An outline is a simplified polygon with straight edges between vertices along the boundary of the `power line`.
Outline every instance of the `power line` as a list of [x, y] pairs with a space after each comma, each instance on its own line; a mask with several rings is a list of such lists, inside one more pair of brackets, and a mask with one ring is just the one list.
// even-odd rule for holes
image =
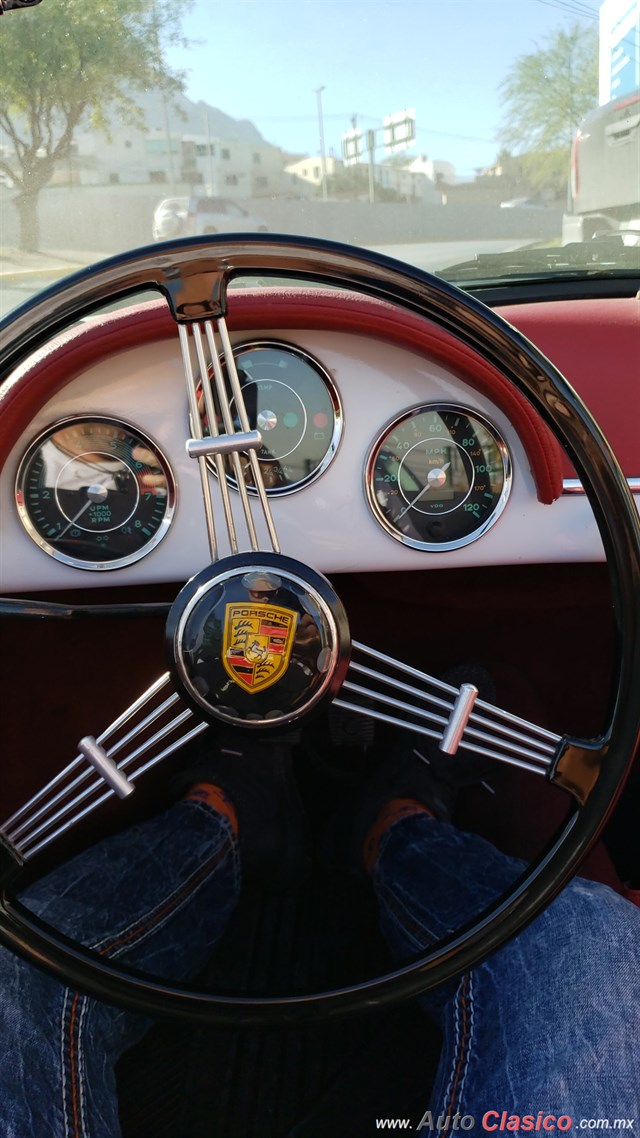
[[[417, 128], [416, 134], [425, 134], [462, 141], [486, 143], [494, 143], [496, 139], [477, 136], [471, 136], [450, 132], [440, 131], [428, 128]], [[296, 122], [317, 122], [317, 116], [313, 115], [263, 116], [259, 114], [255, 119], [261, 123]], [[354, 112], [344, 113], [323, 114], [324, 120], [351, 121], [354, 116]], [[357, 121], [380, 122], [380, 116], [369, 115], [357, 112]]]
[[[317, 122], [317, 115], [309, 115], [298, 115], [270, 116], [256, 115], [255, 118], [262, 122]], [[353, 112], [337, 112], [339, 113], [323, 114], [324, 120], [342, 120], [351, 118]], [[358, 118], [362, 118], [373, 119], [373, 116], [358, 115]]]
[[[581, 0], [537, 0], [537, 2], [547, 6], [552, 7], [564, 12], [590, 19], [599, 23], [599, 13], [596, 11], [581, 3]], [[625, 36], [618, 42], [625, 43], [634, 48], [636, 47], [636, 41], [628, 36]]]
[[566, 2], [566, 0], [537, 0], [538, 3], [567, 12], [573, 15], [577, 15], [599, 21], [599, 14], [593, 9], [588, 8], [586, 5], [579, 6], [577, 0], [571, 0], [571, 2]]
[[427, 134], [445, 138], [453, 139], [470, 142], [491, 143], [495, 143], [495, 139], [491, 139], [477, 136], [471, 136], [463, 135], [451, 132], [446, 132], [435, 130], [428, 128], [416, 128], [416, 134]]

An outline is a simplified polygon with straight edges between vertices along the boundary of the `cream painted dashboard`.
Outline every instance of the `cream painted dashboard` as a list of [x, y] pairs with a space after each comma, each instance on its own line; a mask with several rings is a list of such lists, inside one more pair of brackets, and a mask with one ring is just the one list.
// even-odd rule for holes
[[[604, 560], [602, 545], [585, 495], [564, 495], [547, 505], [538, 500], [527, 452], [506, 412], [441, 362], [413, 350], [357, 333], [279, 328], [275, 334], [262, 327], [234, 334], [234, 343], [271, 338], [301, 347], [328, 369], [339, 392], [344, 412], [344, 434], [333, 461], [315, 483], [271, 503], [282, 551], [325, 572], [417, 569]], [[6, 593], [184, 581], [209, 561], [197, 463], [186, 456], [185, 441], [189, 433], [183, 372], [177, 336], [116, 352], [87, 366], [41, 406], [15, 442], [0, 478], [0, 509], [3, 517], [0, 556], [0, 589]], [[23, 528], [16, 511], [14, 493], [16, 472], [22, 455], [35, 437], [56, 421], [72, 415], [111, 415], [142, 430], [157, 443], [172, 467], [177, 487], [177, 505], [171, 528], [158, 546], [133, 565], [96, 573], [59, 564], [40, 549]], [[487, 533], [462, 549], [433, 552], [406, 548], [384, 532], [369, 510], [364, 490], [364, 469], [371, 446], [391, 419], [415, 404], [444, 400], [481, 413], [496, 426], [509, 448], [513, 469], [512, 493], [501, 516]], [[219, 515], [221, 506], [217, 481], [212, 477], [214, 508]], [[222, 536], [220, 554], [230, 552]]]

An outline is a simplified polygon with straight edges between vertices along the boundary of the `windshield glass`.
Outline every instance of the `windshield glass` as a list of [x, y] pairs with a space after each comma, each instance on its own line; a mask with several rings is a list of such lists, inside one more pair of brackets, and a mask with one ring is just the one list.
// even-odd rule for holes
[[5, 0], [0, 34], [0, 310], [4, 313], [62, 274], [120, 251], [162, 240], [209, 233], [268, 232], [319, 236], [366, 246], [463, 283], [587, 271], [625, 272], [640, 261], [640, 29], [637, 0], [538, 0], [457, 2], [353, 0], [198, 0], [173, 6], [150, 0], [44, 0], [27, 10], [8, 10], [16, 0]]

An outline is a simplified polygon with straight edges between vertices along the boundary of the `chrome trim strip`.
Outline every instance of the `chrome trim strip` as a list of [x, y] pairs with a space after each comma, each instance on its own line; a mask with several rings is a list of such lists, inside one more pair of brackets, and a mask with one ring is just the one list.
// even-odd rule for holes
[[[441, 736], [431, 729], [387, 715], [370, 708], [365, 708], [337, 698], [333, 702], [335, 706], [361, 714], [366, 715], [377, 720], [438, 740]], [[514, 766], [539, 774], [545, 774], [545, 768], [532, 764], [514, 756], [501, 755], [483, 748], [477, 748], [463, 742], [459, 746], [473, 750], [482, 755], [500, 760]]]
[[[244, 432], [249, 432], [251, 428], [239, 379], [232, 347], [228, 332], [225, 318], [221, 316], [217, 322], [218, 330], [223, 347], [224, 357], [232, 393], [235, 400], [241, 427]], [[257, 455], [254, 450], [250, 450], [248, 454], [254, 485], [260, 501], [272, 546], [274, 552], [279, 553], [280, 549], [269, 502], [265, 489], [263, 476]]]
[[478, 695], [478, 690], [473, 684], [465, 683], [461, 686], [443, 737], [438, 747], [444, 753], [454, 755], [458, 749], [468, 723], [473, 707]]
[[[363, 653], [386, 666], [383, 673], [352, 660], [342, 690], [364, 701], [364, 705], [338, 699], [334, 701], [337, 705], [426, 735], [446, 745], [449, 724], [455, 720], [455, 710], [466, 690], [468, 697], [463, 723], [458, 726], [456, 745], [491, 758], [543, 773], [550, 768], [561, 740], [560, 736], [501, 709], [487, 702], [476, 699], [477, 691], [473, 685], [464, 685], [459, 689], [355, 641], [353, 651]], [[388, 669], [394, 669], [421, 682], [425, 687], [416, 687], [386, 673]], [[384, 689], [389, 687], [408, 695], [412, 703], [395, 698]], [[353, 674], [366, 676], [371, 683], [365, 687], [353, 682]], [[406, 715], [406, 720], [387, 715], [380, 707]], [[451, 698], [442, 699], [427, 688], [432, 687]], [[444, 712], [444, 716], [429, 709], [429, 704]], [[434, 726], [425, 727], [425, 721]]]
[[[114, 795], [110, 789], [94, 801], [35, 846], [30, 849], [28, 857], [32, 857], [48, 846], [61, 835]], [[200, 722], [186, 734], [175, 741], [137, 770], [131, 774], [130, 780], [134, 781], [163, 759], [189, 742], [208, 727], [206, 722]]]
[[[30, 840], [25, 832], [86, 780], [92, 771], [85, 768], [71, 782], [64, 785], [33, 814], [23, 819], [16, 829], [10, 832], [11, 840], [21, 838], [22, 842]], [[163, 715], [178, 701], [179, 697], [174, 693], [136, 724], [109, 749], [108, 754], [110, 759], [139, 734]], [[124, 713], [95, 741], [101, 745], [109, 739], [135, 713], [132, 709], [131, 714]], [[47, 790], [53, 790], [66, 773], [70, 773], [80, 760], [76, 759], [31, 801], [28, 805], [35, 805]], [[145, 703], [138, 700], [136, 710], [141, 710]], [[150, 690], [152, 699], [159, 689], [155, 684], [156, 691]], [[90, 788], [86, 788], [81, 797], [85, 798]], [[100, 784], [93, 783], [94, 789]]]
[[[347, 690], [399, 711], [405, 711], [437, 726], [442, 730], [433, 733], [433, 737], [442, 740], [443, 732], [447, 725], [448, 720], [429, 711], [362, 686], [345, 679], [341, 690]], [[367, 710], [363, 708], [363, 713]]]
[[[226, 433], [231, 437], [236, 433], [215, 339], [215, 328], [208, 320], [205, 324], [205, 332], [215, 383], [217, 397]], [[238, 489], [252, 551], [260, 549], [250, 501], [242, 472], [239, 449], [237, 447], [231, 454], [232, 465], [238, 480]], [[226, 474], [222, 458], [214, 458], [215, 468], [223, 495], [231, 502]], [[215, 414], [209, 369], [206, 364], [203, 356], [200, 362], [203, 390], [211, 390], [211, 412], [207, 406], [207, 415]]]
[[[553, 754], [560, 740], [561, 736], [478, 698], [471, 716], [472, 723], [480, 723], [510, 737], [538, 747]], [[352, 648], [411, 677], [428, 684], [444, 694], [455, 697], [458, 689], [440, 680], [357, 641], [352, 641]], [[478, 715], [476, 709], [480, 709], [509, 724], [536, 735], [548, 745], [546, 746], [510, 728]], [[422, 698], [441, 707], [450, 712], [452, 703], [439, 700], [430, 693], [417, 691]], [[401, 682], [371, 671], [368, 674], [390, 684], [395, 687], [402, 687]], [[362, 665], [357, 665], [352, 661], [349, 666], [352, 670], [365, 671]]]
[[[564, 478], [562, 484], [562, 495], [586, 494], [581, 480], [574, 478]], [[628, 477], [626, 480], [630, 490], [634, 494], [640, 494], [640, 477]]]
[[86, 735], [78, 744], [79, 751], [102, 777], [109, 787], [122, 799], [128, 797], [135, 789], [126, 777], [119, 769], [103, 748], [98, 745], [94, 737]]
[[[21, 822], [26, 812], [32, 807], [38, 805], [47, 794], [61, 784], [72, 771], [83, 764], [83, 757], [79, 755], [73, 760], [36, 794], [11, 815], [4, 822], [2, 829], [8, 835], [10, 827], [18, 823], [20, 828], [15, 832], [21, 832], [29, 823], [25, 820]], [[123, 712], [113, 722], [101, 735], [97, 737], [96, 742], [101, 745], [114, 733], [134, 716], [148, 702], [156, 696], [169, 681], [169, 673], [165, 672]], [[34, 821], [45, 810], [58, 799], [54, 799], [46, 805], [30, 821]], [[81, 780], [77, 779], [60, 794], [60, 798]], [[172, 699], [179, 698], [174, 695]]]
[[[197, 325], [193, 325], [192, 332], [195, 345], [200, 373], [206, 376], [201, 385], [205, 403], [207, 418], [210, 423], [209, 436], [204, 436], [204, 425], [200, 416], [200, 420], [198, 430], [202, 436], [202, 441], [219, 438], [219, 429], [210, 378], [205, 356], [201, 328]], [[220, 488], [227, 532], [232, 553], [237, 553], [239, 549], [231, 499], [227, 487], [221, 484]], [[217, 472], [219, 481], [224, 473], [224, 466], [223, 455], [215, 453], [213, 457], [213, 466], [208, 462], [209, 468]], [[189, 450], [189, 440], [187, 444], [187, 454]]]
[[[536, 747], [543, 753], [553, 756], [560, 740], [560, 736], [536, 725], [512, 715], [503, 710], [479, 700], [475, 704], [491, 711], [505, 721], [505, 724], [490, 719], [473, 711], [469, 721], [475, 725], [480, 724], [508, 738]], [[526, 727], [529, 732], [539, 738], [533, 739], [519, 731], [505, 725], [510, 722], [516, 723]], [[475, 730], [471, 726], [467, 729], [470, 735]], [[480, 732], [477, 737], [482, 737]]]
[[503, 754], [488, 748], [481, 747], [463, 740], [460, 744], [460, 748], [471, 751], [479, 755], [503, 762], [509, 765], [520, 767], [528, 770], [534, 773], [545, 774], [551, 764], [542, 765], [525, 762], [522, 758], [517, 757], [516, 754]]
[[[389, 676], [384, 675], [357, 662], [352, 660], [349, 665], [349, 673], [354, 672], [383, 683], [400, 691], [416, 696], [422, 700], [442, 709], [449, 717], [454, 703], [443, 700], [429, 692], [420, 689]], [[440, 722], [444, 723], [448, 720], [444, 717]], [[419, 678], [427, 678], [422, 676], [418, 673]]]
[[[88, 787], [39, 826], [25, 837], [18, 846], [23, 857], [27, 858], [32, 856], [34, 851], [33, 842], [42, 835], [46, 834], [57, 821], [61, 820], [94, 791], [102, 788], [102, 780]], [[193, 716], [193, 712], [186, 708], [163, 728], [121, 761], [118, 769], [122, 771], [132, 762], [170, 734]], [[73, 816], [65, 822], [63, 829], [73, 825], [78, 816]], [[62, 832], [58, 829], [56, 833]]]
[[[191, 420], [191, 430], [194, 437], [198, 439], [203, 439], [203, 429], [198, 407], [196, 382], [193, 369], [189, 344], [188, 327], [179, 323], [178, 329], [184, 369]], [[198, 462], [201, 482], [201, 486], [208, 536], [210, 553], [212, 562], [217, 561], [217, 543], [213, 508], [207, 463], [205, 457], [199, 457]], [[211, 427], [213, 433], [215, 428], [215, 417]], [[197, 350], [197, 341], [194, 336], [194, 340]]]
[[[469, 728], [457, 745], [508, 762], [516, 755], [529, 760], [536, 764], [536, 770], [549, 768], [552, 758], [529, 748]], [[346, 680], [342, 690], [347, 690], [372, 702], [439, 725], [440, 731], [430, 733], [440, 743], [446, 738], [447, 720], [421, 708], [395, 699], [382, 693], [352, 683]], [[474, 739], [479, 739], [496, 747], [502, 747], [503, 751], [488, 750], [476, 744]], [[370, 705], [358, 707], [362, 715], [366, 715], [370, 709]], [[404, 726], [411, 727], [411, 722], [404, 722]], [[537, 743], [533, 740], [534, 748]]]
[[239, 432], [232, 435], [227, 434], [214, 437], [210, 436], [202, 439], [188, 439], [186, 443], [187, 455], [191, 458], [207, 457], [215, 454], [225, 455], [232, 454], [240, 449], [246, 450], [251, 449], [258, 450], [262, 444], [262, 437], [259, 431], [253, 431], [246, 433]]

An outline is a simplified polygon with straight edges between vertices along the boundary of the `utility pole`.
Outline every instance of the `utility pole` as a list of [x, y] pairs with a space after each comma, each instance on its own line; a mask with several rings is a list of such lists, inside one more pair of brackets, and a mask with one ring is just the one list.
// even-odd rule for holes
[[161, 91], [164, 131], [168, 155], [168, 162], [172, 195], [176, 196], [176, 180], [173, 153], [173, 141], [171, 135], [166, 95], [164, 88]]
[[367, 130], [367, 145], [369, 157], [368, 167], [369, 181], [369, 199], [370, 203], [374, 203], [375, 199], [375, 147], [376, 141], [375, 134], [375, 130]]
[[[169, 123], [169, 118], [165, 84], [158, 66], [158, 75], [161, 98], [165, 142], [167, 149], [168, 163], [172, 196], [176, 196], [176, 181], [171, 133]], [[160, 58], [159, 22], [158, 17], [157, 0], [153, 0], [152, 13], [152, 22], [155, 39], [156, 52]]]
[[319, 130], [321, 168], [322, 190], [322, 201], [328, 201], [327, 173], [326, 156], [325, 146], [322, 101], [322, 93], [325, 89], [325, 86], [321, 86], [315, 90], [317, 101], [318, 126]]
[[208, 158], [209, 180], [209, 193], [216, 196], [218, 192], [217, 181], [215, 174], [213, 148], [209, 118], [208, 108], [205, 112], [205, 124], [206, 142]]

